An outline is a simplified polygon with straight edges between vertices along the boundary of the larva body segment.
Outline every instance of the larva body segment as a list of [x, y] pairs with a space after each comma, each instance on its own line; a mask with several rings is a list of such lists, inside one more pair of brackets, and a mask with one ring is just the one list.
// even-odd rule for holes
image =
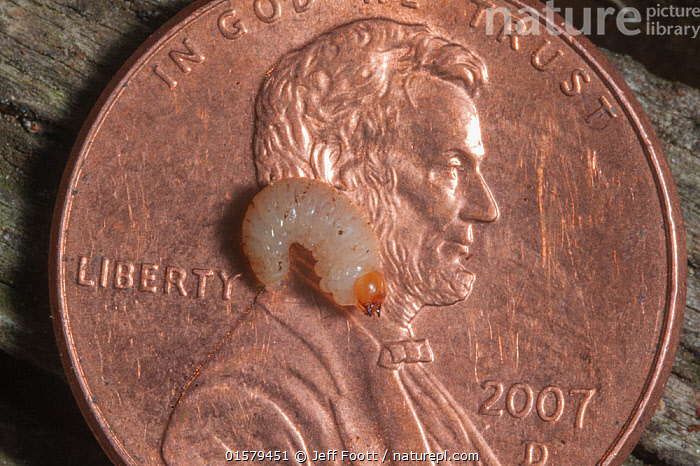
[[279, 290], [289, 270], [289, 250], [292, 243], [298, 243], [312, 252], [316, 260], [315, 271], [320, 278], [320, 288], [331, 295], [340, 306], [358, 304], [370, 314], [372, 310], [378, 310], [384, 293], [384, 286], [379, 257], [379, 241], [368, 220], [358, 207], [343, 193], [323, 182], [304, 178], [291, 178], [275, 182], [258, 193], [247, 210], [243, 224], [243, 240], [244, 250], [258, 279], [270, 290]]

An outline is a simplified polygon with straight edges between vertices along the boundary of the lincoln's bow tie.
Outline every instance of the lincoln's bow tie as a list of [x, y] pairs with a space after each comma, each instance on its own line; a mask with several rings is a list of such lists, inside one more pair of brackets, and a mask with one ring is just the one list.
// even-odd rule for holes
[[393, 370], [398, 369], [402, 363], [416, 363], [418, 362], [429, 363], [433, 361], [433, 354], [428, 341], [425, 339], [409, 340], [385, 342], [381, 349], [378, 362], [378, 366]]

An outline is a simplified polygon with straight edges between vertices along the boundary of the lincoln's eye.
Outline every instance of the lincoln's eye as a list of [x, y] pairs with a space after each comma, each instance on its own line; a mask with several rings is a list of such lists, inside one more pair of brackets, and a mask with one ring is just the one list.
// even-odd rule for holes
[[371, 317], [375, 310], [379, 318], [382, 303], [386, 293], [385, 281], [383, 276], [379, 271], [374, 270], [357, 278], [354, 285], [354, 292], [357, 299], [357, 305]]
[[450, 168], [450, 174], [452, 178], [453, 179], [457, 179], [459, 177], [459, 173], [461, 170], [463, 166], [462, 161], [458, 158], [460, 157], [451, 157], [448, 162], [448, 164]]

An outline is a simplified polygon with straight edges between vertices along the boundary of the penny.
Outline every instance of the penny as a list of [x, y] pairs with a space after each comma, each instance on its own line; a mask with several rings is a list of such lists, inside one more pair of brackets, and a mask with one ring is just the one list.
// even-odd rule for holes
[[[622, 79], [586, 39], [563, 32], [559, 18], [547, 19], [536, 6], [516, 1], [353, 0], [339, 3], [328, 0], [197, 1], [147, 42], [114, 78], [84, 127], [67, 168], [53, 230], [51, 274], [56, 330], [68, 377], [87, 420], [114, 462], [120, 464], [208, 464], [230, 461], [333, 463], [479, 462], [485, 465], [620, 465], [639, 438], [658, 401], [671, 367], [682, 320], [686, 261], [679, 205], [668, 167], [649, 122]], [[366, 212], [379, 238], [386, 293], [379, 320], [337, 305], [321, 291], [309, 252], [293, 247], [292, 271], [280, 291], [262, 291], [242, 252], [241, 229], [246, 207], [263, 186], [288, 177], [316, 178], [339, 189]], [[510, 28], [494, 8], [516, 15]]]

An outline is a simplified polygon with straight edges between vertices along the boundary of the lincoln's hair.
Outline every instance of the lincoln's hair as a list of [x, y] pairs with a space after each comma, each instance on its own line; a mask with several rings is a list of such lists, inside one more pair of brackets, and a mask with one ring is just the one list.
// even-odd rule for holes
[[[426, 26], [403, 24], [381, 18], [357, 21], [337, 28], [319, 37], [300, 49], [286, 54], [267, 74], [257, 98], [254, 146], [258, 180], [262, 187], [276, 180], [292, 177], [305, 177], [318, 179], [344, 190], [365, 209], [381, 238], [390, 233], [391, 227], [387, 220], [394, 213], [393, 174], [385, 162], [391, 155], [393, 143], [400, 133], [400, 109], [410, 101], [420, 75], [436, 77], [461, 87], [470, 95], [487, 77], [486, 67], [480, 58], [460, 45], [437, 36]], [[391, 251], [385, 251], [395, 260], [401, 253], [390, 246]]]
[[292, 177], [316, 178], [351, 191], [359, 180], [358, 171], [365, 174], [359, 178], [372, 177], [371, 173], [383, 173], [381, 153], [386, 151], [399, 130], [398, 99], [410, 99], [413, 78], [420, 73], [434, 76], [461, 86], [470, 93], [487, 78], [486, 68], [481, 60], [462, 46], [439, 37], [424, 26], [401, 24], [390, 20], [373, 19], [354, 22], [336, 29], [319, 37], [300, 49], [287, 54], [270, 70], [258, 95], [256, 108], [255, 155], [259, 183], [264, 186], [277, 179]]

